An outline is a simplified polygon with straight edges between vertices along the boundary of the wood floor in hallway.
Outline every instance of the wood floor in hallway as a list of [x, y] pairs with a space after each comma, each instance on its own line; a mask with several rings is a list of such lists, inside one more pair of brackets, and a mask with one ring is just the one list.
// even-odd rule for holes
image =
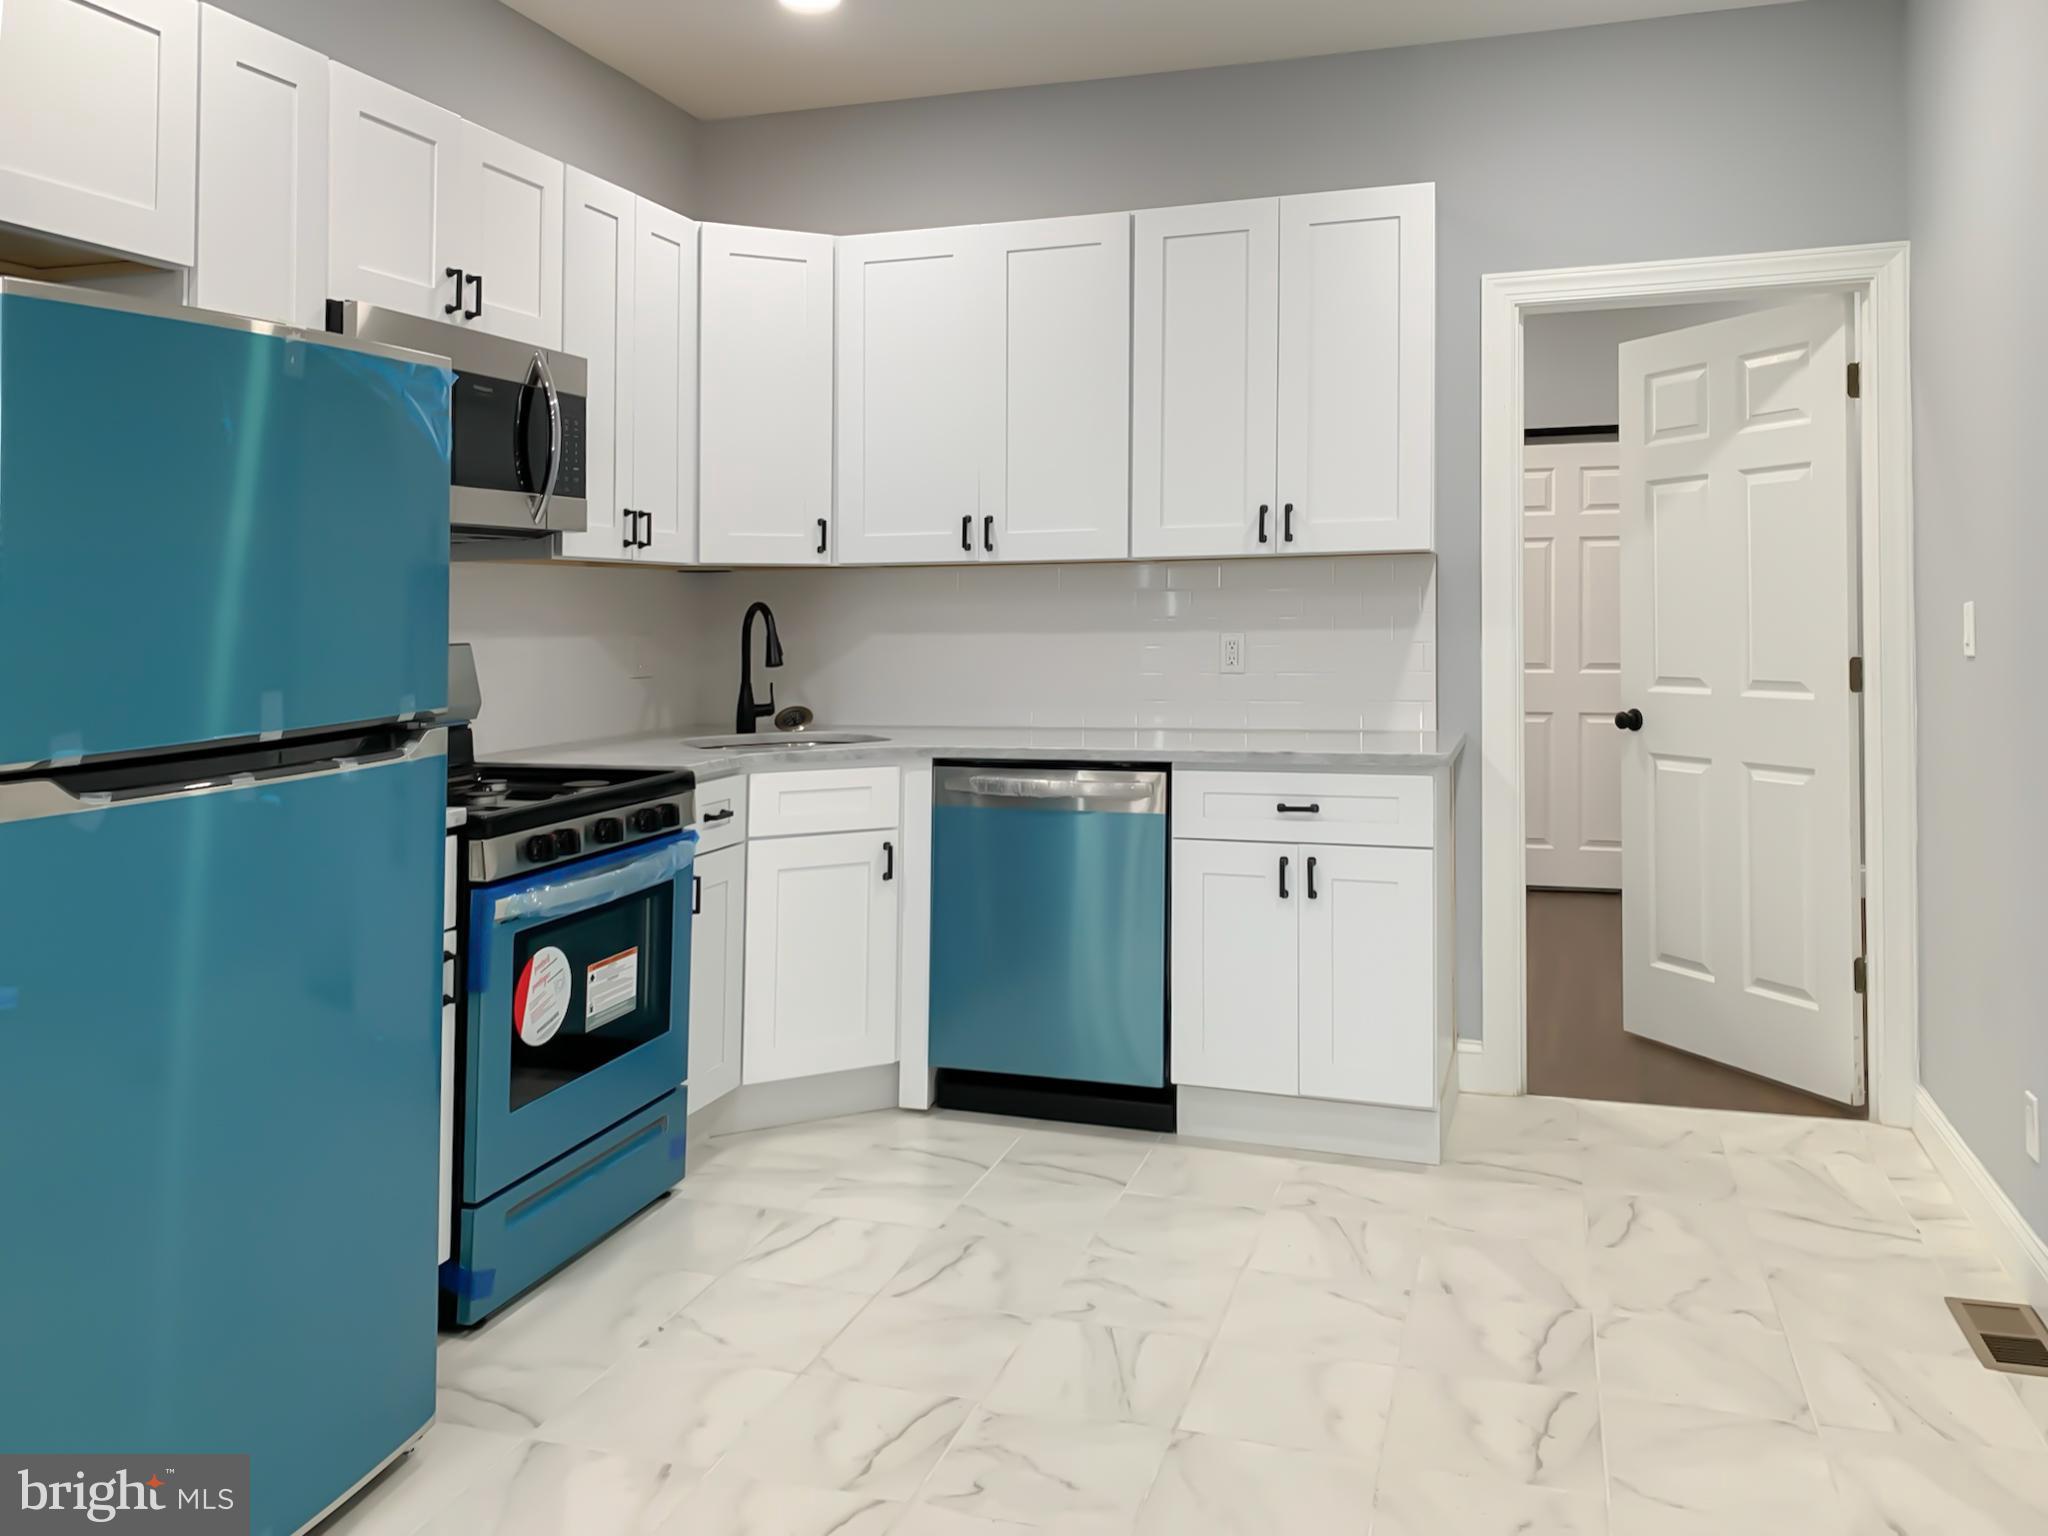
[[1699, 1108], [1861, 1119], [1862, 1113], [1623, 1032], [1622, 1021], [1622, 907], [1619, 893], [1531, 889], [1527, 896], [1528, 1086], [1529, 1094]]

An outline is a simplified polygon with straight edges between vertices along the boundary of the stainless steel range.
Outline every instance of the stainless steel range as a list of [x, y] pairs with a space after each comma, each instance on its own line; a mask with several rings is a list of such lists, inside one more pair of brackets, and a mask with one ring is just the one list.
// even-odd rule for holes
[[454, 1255], [442, 1270], [443, 1318], [460, 1326], [478, 1322], [665, 1192], [682, 1176], [695, 776], [684, 770], [476, 762], [468, 724], [450, 729], [449, 804], [462, 809], [456, 1000], [459, 1066]]

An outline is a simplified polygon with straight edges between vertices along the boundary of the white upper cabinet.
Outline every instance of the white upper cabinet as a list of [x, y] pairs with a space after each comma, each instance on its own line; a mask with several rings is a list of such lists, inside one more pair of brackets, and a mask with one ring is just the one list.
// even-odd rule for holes
[[837, 413], [838, 559], [843, 563], [940, 563], [972, 560], [993, 537], [993, 522], [984, 526], [980, 492], [985, 414], [990, 405], [991, 373], [976, 318], [984, 296], [978, 230], [934, 230], [844, 238], [837, 248]]
[[384, 305], [435, 320], [456, 320], [474, 305], [461, 251], [470, 216], [464, 199], [474, 180], [463, 174], [463, 121], [454, 114], [339, 64], [330, 65], [330, 234], [329, 285], [333, 296]]
[[1132, 553], [1142, 557], [1428, 550], [1433, 538], [1434, 352], [1434, 188], [1423, 185], [1146, 211], [1135, 216]]
[[636, 199], [630, 408], [632, 415], [632, 506], [639, 522], [640, 561], [683, 565], [697, 560], [697, 497], [699, 225], [644, 199]]
[[463, 123], [458, 173], [465, 182], [456, 201], [469, 212], [469, 226], [459, 233], [461, 254], [453, 264], [463, 267], [471, 292], [463, 315], [485, 331], [544, 348], [561, 348], [564, 165], [558, 161], [472, 123]]
[[6, 0], [0, 7], [0, 222], [166, 265], [190, 266], [193, 260], [200, 11], [194, 0]]
[[830, 563], [833, 477], [833, 236], [708, 224], [701, 230], [699, 556], [706, 564], [807, 565]]
[[1280, 256], [1278, 403], [1278, 487], [1283, 552], [1315, 553], [1426, 550], [1433, 546], [1434, 187], [1425, 185], [1284, 197], [1279, 202]]
[[1129, 469], [1130, 215], [1119, 213], [984, 227], [992, 295], [982, 314], [992, 329], [995, 378], [982, 473], [984, 520], [994, 518], [993, 554], [1000, 559], [1049, 561], [1119, 558], [1129, 553]]
[[322, 327], [328, 288], [329, 73], [326, 57], [210, 5], [201, 7], [198, 214], [192, 300], [199, 307], [310, 328]]
[[628, 515], [633, 473], [632, 431], [637, 397], [633, 384], [636, 196], [573, 167], [565, 178], [563, 282], [563, 349], [586, 359], [586, 531], [560, 534], [560, 553], [578, 559], [632, 560], [637, 552], [638, 527]]
[[1275, 547], [1279, 260], [1279, 204], [1274, 198], [1139, 212], [1133, 231], [1132, 554], [1142, 558], [1207, 557], [1248, 554]]

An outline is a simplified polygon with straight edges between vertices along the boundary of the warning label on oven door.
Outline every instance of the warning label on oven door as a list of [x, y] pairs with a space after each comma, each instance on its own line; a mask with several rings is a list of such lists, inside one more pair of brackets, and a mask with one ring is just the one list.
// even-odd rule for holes
[[638, 988], [638, 951], [635, 947], [593, 963], [586, 970], [586, 1032], [629, 1014], [636, 1004]]

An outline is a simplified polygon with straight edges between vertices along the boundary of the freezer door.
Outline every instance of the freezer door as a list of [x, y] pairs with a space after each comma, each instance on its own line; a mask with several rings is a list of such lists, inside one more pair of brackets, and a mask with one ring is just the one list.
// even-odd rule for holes
[[439, 933], [446, 760], [423, 752], [382, 765], [67, 811], [47, 783], [0, 785], [0, 1318], [0, 1444], [15, 1451], [250, 1454], [253, 1532], [295, 1532], [427, 1423], [434, 1410]]
[[436, 362], [185, 311], [150, 313], [0, 279], [0, 769], [383, 720], [438, 708], [446, 699], [450, 374]]

